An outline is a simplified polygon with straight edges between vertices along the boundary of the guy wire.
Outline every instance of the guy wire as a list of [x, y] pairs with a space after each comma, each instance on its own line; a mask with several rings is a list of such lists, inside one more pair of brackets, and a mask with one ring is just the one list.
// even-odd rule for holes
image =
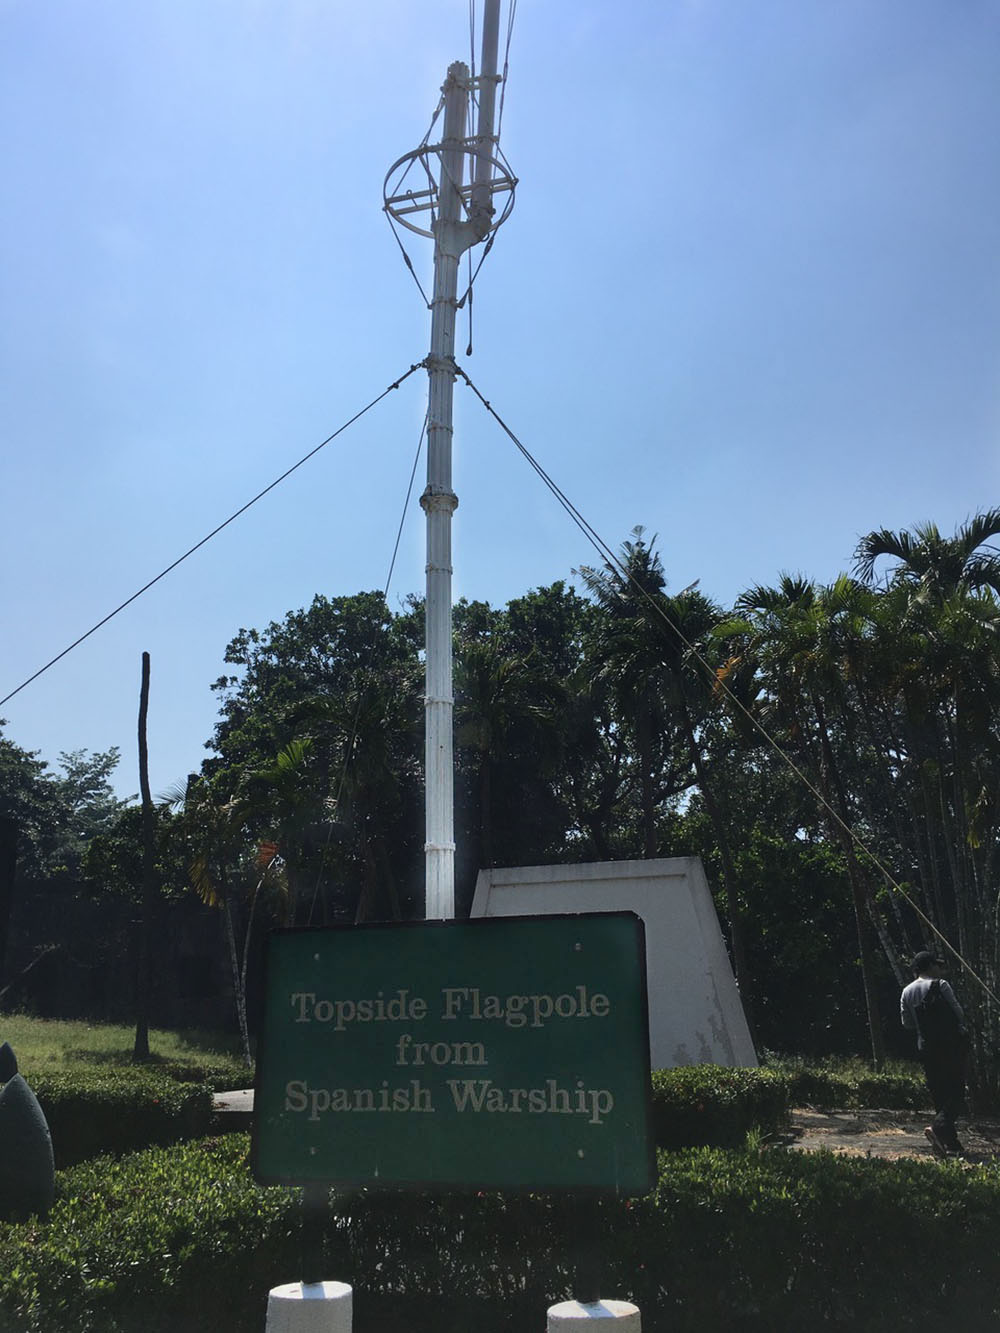
[[[374, 676], [373, 665], [376, 643], [373, 636], [361, 674], [361, 680], [349, 743], [346, 749], [333, 805], [334, 812], [339, 810], [348, 770], [353, 759], [357, 741], [362, 703], [367, 682]], [[394, 546], [382, 593], [383, 600], [387, 602], [406, 517], [409, 510], [417, 469], [422, 451], [429, 417], [425, 414], [412, 467], [396, 535]], [[310, 906], [307, 924], [312, 922], [332, 834], [333, 821], [329, 820]]]
[[496, 411], [461, 367], [456, 365], [457, 372], [601, 556], [616, 569], [627, 582], [631, 583], [656, 614], [686, 647], [692, 657], [709, 677], [714, 687], [723, 691], [731, 703], [763, 738], [837, 825], [880, 873], [887, 884], [905, 900], [919, 919], [999, 1007], [1000, 999], [960, 953], [926, 915], [878, 857], [843, 819], [779, 743], [741, 701], [673, 622], [665, 611], [630, 573], [615, 553], [603, 540]]
[[397, 388], [417, 370], [423, 368], [423, 362], [414, 365], [375, 398], [263, 489], [119, 605], [0, 700], [2, 706], [71, 652], [170, 573], [271, 491]]

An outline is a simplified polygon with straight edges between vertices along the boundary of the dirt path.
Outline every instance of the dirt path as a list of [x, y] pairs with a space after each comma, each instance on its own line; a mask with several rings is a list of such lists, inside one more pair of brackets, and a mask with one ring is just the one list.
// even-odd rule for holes
[[[800, 1151], [816, 1151], [824, 1149], [844, 1154], [893, 1158], [910, 1157], [932, 1159], [933, 1155], [923, 1131], [932, 1117], [926, 1112], [919, 1113], [886, 1110], [846, 1111], [822, 1111], [811, 1108], [798, 1108], [792, 1111], [791, 1130], [778, 1138], [781, 1145]], [[960, 1138], [966, 1149], [965, 1161], [981, 1163], [1000, 1157], [1000, 1122], [976, 1120], [958, 1123]]]
[[[824, 1149], [843, 1154], [889, 1158], [908, 1157], [934, 1159], [923, 1130], [931, 1118], [930, 1113], [887, 1110], [827, 1111], [804, 1107], [792, 1110], [790, 1129], [773, 1140], [774, 1145], [807, 1152]], [[974, 1164], [1000, 1158], [1000, 1122], [976, 1120], [959, 1124], [960, 1138], [966, 1148], [965, 1160]], [[249, 1128], [253, 1109], [253, 1090], [219, 1093], [215, 1099], [215, 1108], [228, 1128]]]

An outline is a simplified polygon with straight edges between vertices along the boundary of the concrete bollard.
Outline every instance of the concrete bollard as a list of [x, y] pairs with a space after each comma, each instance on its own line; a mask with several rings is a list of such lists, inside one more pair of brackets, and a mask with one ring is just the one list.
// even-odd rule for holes
[[313, 1283], [291, 1283], [270, 1289], [267, 1308], [266, 1333], [352, 1333], [352, 1287], [344, 1283], [332, 1281]]
[[547, 1314], [547, 1333], [593, 1333], [592, 1328], [587, 1329], [593, 1320], [611, 1319], [616, 1321], [615, 1333], [642, 1333], [639, 1307], [627, 1302], [618, 1300], [603, 1300], [587, 1304], [571, 1300], [549, 1307]]

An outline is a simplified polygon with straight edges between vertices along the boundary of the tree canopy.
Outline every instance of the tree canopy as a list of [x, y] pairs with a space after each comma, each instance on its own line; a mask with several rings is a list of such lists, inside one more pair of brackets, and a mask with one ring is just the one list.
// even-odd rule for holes
[[[580, 591], [561, 581], [529, 591], [502, 607], [462, 600], [454, 610], [457, 880], [458, 911], [467, 911], [480, 866], [700, 854], [708, 867], [743, 995], [762, 1046], [817, 1052], [871, 1045], [875, 1058], [900, 1046], [894, 1004], [911, 955], [922, 947], [954, 949], [967, 970], [960, 984], [975, 1019], [977, 1078], [1000, 1097], [1000, 940], [995, 909], [1000, 870], [1000, 555], [1000, 510], [988, 510], [945, 538], [934, 524], [867, 534], [857, 545], [854, 570], [825, 585], [785, 572], [722, 608], [695, 586], [671, 590], [668, 553], [637, 527], [605, 565], [578, 569]], [[423, 613], [416, 597], [392, 611], [379, 592], [324, 596], [261, 629], [240, 629], [225, 651], [226, 674], [214, 683], [221, 709], [207, 757], [175, 813], [161, 816], [161, 866], [185, 867], [204, 900], [226, 909], [235, 970], [244, 972], [255, 923], [391, 920], [423, 914]], [[27, 864], [39, 870], [78, 863], [85, 845], [128, 860], [111, 835], [131, 828], [107, 788], [117, 753], [62, 755], [60, 775], [0, 736], [0, 811], [18, 820]]]

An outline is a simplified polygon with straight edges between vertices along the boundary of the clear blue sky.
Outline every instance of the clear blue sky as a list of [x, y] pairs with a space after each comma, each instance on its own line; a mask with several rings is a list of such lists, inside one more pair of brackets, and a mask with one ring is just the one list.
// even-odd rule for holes
[[[655, 534], [674, 590], [694, 581], [721, 603], [787, 569], [826, 581], [848, 567], [859, 534], [934, 519], [945, 531], [1000, 499], [1000, 5], [979, 0], [519, 0], [501, 143], [520, 181], [516, 205], [477, 281], [471, 376], [603, 537], [616, 546], [636, 523]], [[141, 0], [0, 0], [0, 134], [2, 138], [0, 417], [3, 429], [0, 698], [107, 613], [426, 354], [430, 319], [380, 211], [384, 171], [425, 133], [449, 62], [469, 58], [468, 0]], [[223, 648], [241, 626], [261, 627], [312, 599], [382, 586], [426, 399], [422, 373], [133, 606], [2, 708], [9, 738], [53, 761], [61, 749], [122, 747], [119, 791], [136, 792], [135, 726], [141, 651], [152, 653], [150, 756], [154, 792], [198, 769], [218, 708], [209, 684], [223, 671]], [[465, 388], [457, 387], [455, 593], [501, 603], [597, 557]], [[413, 499], [389, 600], [423, 589], [423, 516]], [[429, 242], [407, 243], [424, 283], [430, 276]]]

